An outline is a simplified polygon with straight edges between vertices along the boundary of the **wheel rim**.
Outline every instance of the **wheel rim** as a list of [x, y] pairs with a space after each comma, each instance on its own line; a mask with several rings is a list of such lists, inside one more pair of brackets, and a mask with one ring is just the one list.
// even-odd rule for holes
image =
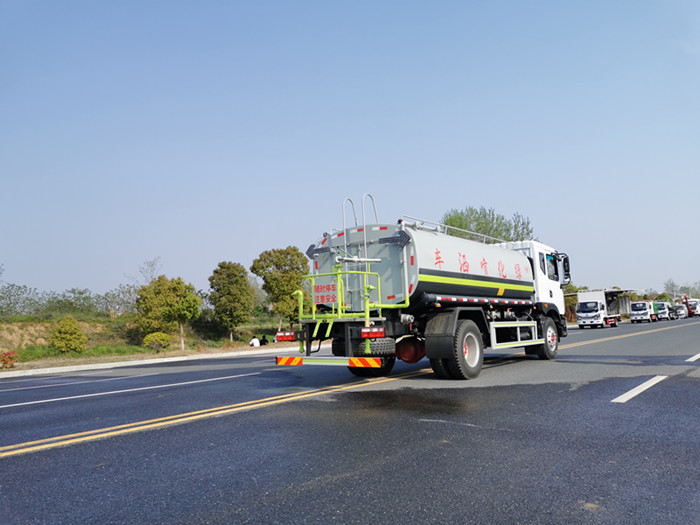
[[556, 348], [557, 342], [557, 334], [555, 329], [551, 327], [548, 327], [546, 335], [546, 342], [548, 346], [550, 351], [552, 351]]
[[476, 338], [473, 334], [470, 333], [465, 336], [463, 344], [463, 353], [465, 361], [469, 367], [474, 367], [478, 363], [479, 353], [479, 349], [478, 342]]

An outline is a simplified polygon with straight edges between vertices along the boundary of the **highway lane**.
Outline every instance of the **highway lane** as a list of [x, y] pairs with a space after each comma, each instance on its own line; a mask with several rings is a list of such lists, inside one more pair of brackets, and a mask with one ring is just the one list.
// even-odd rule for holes
[[[515, 354], [490, 354], [480, 378], [470, 382], [435, 380], [424, 362], [399, 366], [388, 380], [357, 380], [343, 368], [312, 367], [274, 368], [271, 358], [250, 357], [134, 367], [0, 381], [1, 454], [11, 452], [10, 445], [92, 431], [85, 442], [0, 459], [0, 500], [10, 523], [42, 522], [323, 523], [334, 520], [345, 523], [420, 521], [579, 523], [690, 523], [700, 512], [698, 496], [698, 364], [687, 360], [700, 352], [700, 323], [690, 320], [598, 330], [571, 330], [555, 362], [543, 362]], [[104, 437], [100, 430], [168, 417], [175, 418], [144, 430]], [[657, 375], [665, 379], [623, 404], [611, 401]]]

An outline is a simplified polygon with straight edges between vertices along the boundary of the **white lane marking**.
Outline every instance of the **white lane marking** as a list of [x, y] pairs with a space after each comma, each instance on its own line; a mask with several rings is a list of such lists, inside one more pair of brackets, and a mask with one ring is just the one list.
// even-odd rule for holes
[[8, 392], [37, 389], [57, 387], [70, 386], [81, 384], [90, 384], [123, 379], [128, 379], [139, 378], [157, 375], [157, 373], [148, 374], [129, 376], [123, 376], [81, 381], [76, 381], [68, 383], [58, 383], [46, 385], [18, 387], [0, 390], [0, 393], [4, 392]]
[[694, 362], [700, 359], [700, 353], [699, 353], [694, 356], [686, 360], [686, 362]]
[[656, 376], [624, 394], [612, 400], [611, 402], [616, 403], [624, 403], [628, 401], [658, 383], [668, 378], [668, 376]]
[[146, 387], [104, 392], [50, 399], [27, 402], [4, 405], [0, 405], [0, 409], [5, 408], [24, 406], [61, 401], [67, 400], [78, 399], [133, 392], [158, 389], [179, 386], [195, 384], [215, 381], [227, 379], [246, 377], [260, 374], [260, 372], [243, 374], [191, 381]]

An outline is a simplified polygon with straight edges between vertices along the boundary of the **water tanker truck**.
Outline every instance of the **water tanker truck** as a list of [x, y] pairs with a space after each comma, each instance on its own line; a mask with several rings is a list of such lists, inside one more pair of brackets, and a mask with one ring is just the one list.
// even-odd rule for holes
[[[347, 227], [345, 214], [349, 203], [356, 218], [354, 203], [347, 198], [343, 205], [343, 229], [329, 231], [306, 251], [314, 272], [305, 278], [312, 304], [305, 311], [304, 292], [298, 291], [301, 331], [277, 333], [278, 341], [300, 341], [300, 357], [277, 357], [278, 365], [307, 365], [320, 364], [346, 366], [356, 376], [375, 377], [389, 374], [397, 358], [412, 364], [427, 356], [436, 377], [471, 380], [480, 374], [486, 347], [496, 350], [524, 347], [526, 354], [549, 360], [556, 357], [560, 338], [567, 336], [562, 287], [570, 281], [568, 256], [538, 241], [497, 242], [485, 236], [473, 241], [475, 234], [456, 229], [448, 235], [449, 227], [405, 216], [394, 224], [365, 222], [365, 202], [375, 200], [367, 193], [363, 198], [362, 223]], [[324, 340], [331, 340], [332, 357], [314, 357]]]

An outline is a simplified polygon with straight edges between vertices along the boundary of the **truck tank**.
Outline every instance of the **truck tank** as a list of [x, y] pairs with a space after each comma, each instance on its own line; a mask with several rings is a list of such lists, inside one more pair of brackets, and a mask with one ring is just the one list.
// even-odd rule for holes
[[308, 248], [307, 254], [313, 261], [312, 293], [314, 305], [334, 308], [342, 298], [347, 311], [362, 311], [367, 291], [371, 305], [394, 305], [405, 303], [407, 307], [417, 304], [425, 294], [531, 300], [534, 295], [534, 279], [531, 263], [525, 255], [516, 251], [445, 234], [437, 228], [431, 228], [416, 224], [401, 222], [397, 224], [378, 224], [350, 228], [325, 234], [322, 240]]

